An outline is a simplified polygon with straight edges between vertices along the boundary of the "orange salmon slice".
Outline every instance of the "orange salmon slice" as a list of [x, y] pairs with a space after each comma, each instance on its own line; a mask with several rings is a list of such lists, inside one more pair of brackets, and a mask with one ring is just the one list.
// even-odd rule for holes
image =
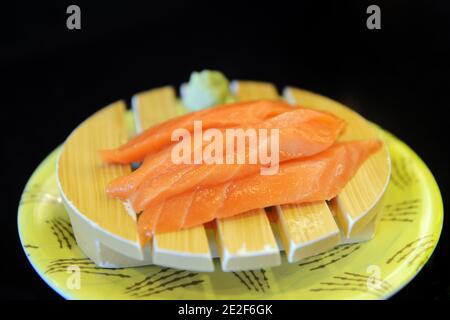
[[134, 162], [141, 162], [148, 155], [156, 152], [171, 144], [171, 136], [173, 131], [177, 129], [185, 129], [192, 133], [194, 129], [194, 121], [202, 121], [203, 129], [214, 128], [232, 127], [247, 124], [247, 125], [260, 122], [287, 111], [291, 110], [292, 106], [282, 101], [262, 100], [257, 101], [238, 103], [227, 105], [223, 105], [212, 108], [190, 113], [170, 120], [149, 128], [138, 135], [117, 149], [109, 150], [101, 150], [100, 155], [105, 163], [115, 163], [128, 164]]
[[[259, 145], [255, 148], [246, 148], [244, 164], [230, 164], [172, 165], [172, 169], [151, 179], [147, 177], [130, 199], [135, 211], [140, 212], [153, 202], [162, 201], [172, 196], [186, 192], [195, 188], [211, 186], [233, 180], [239, 179], [260, 172], [262, 167], [276, 166], [280, 163], [264, 165], [260, 163], [252, 164], [248, 161], [251, 152], [256, 152], [265, 145], [270, 138], [270, 133], [266, 140], [258, 140]], [[328, 148], [334, 143], [344, 127], [344, 122], [331, 115], [308, 109], [296, 109], [296, 110], [284, 113], [275, 117], [263, 124], [255, 126], [253, 128], [270, 127], [279, 129], [278, 139], [279, 155], [279, 162], [310, 156], [318, 153]], [[160, 172], [165, 170], [157, 170]]]
[[[207, 186], [246, 176], [260, 170], [261, 165], [208, 165], [174, 164], [171, 158], [172, 146], [148, 156], [139, 168], [126, 176], [120, 177], [110, 182], [107, 188], [107, 195], [124, 200], [132, 197], [132, 202], [136, 204], [135, 208], [139, 213], [147, 203], [138, 204], [145, 198], [147, 202], [153, 199], [151, 195], [162, 200], [170, 196], [181, 193], [198, 186]], [[234, 127], [244, 129], [251, 128], [256, 130], [267, 129], [269, 133], [266, 140], [259, 139], [257, 150], [270, 139], [272, 133], [271, 129], [279, 129], [279, 160], [281, 161], [308, 156], [321, 152], [332, 145], [342, 131], [345, 125], [344, 121], [330, 114], [306, 108], [295, 108], [260, 123], [249, 126]], [[249, 163], [249, 154], [256, 151], [247, 147], [244, 163]], [[210, 142], [203, 143], [202, 149], [206, 148]], [[226, 147], [224, 143], [222, 153], [226, 153]], [[190, 150], [193, 155], [195, 151], [194, 145]], [[219, 131], [225, 135], [225, 128]]]
[[[293, 203], [305, 203], [328, 200], [334, 198], [354, 175], [363, 162], [372, 154], [379, 150], [382, 144], [377, 140], [363, 140], [338, 143], [324, 151], [313, 156], [287, 161], [280, 164], [279, 172], [274, 175], [266, 175], [254, 174], [243, 178], [230, 181], [210, 187], [203, 187], [175, 196], [146, 208], [144, 212], [138, 217], [138, 227], [140, 233], [143, 229], [148, 234], [167, 232], [198, 226], [218, 218], [226, 218], [255, 209], [278, 205]], [[167, 202], [170, 210], [163, 210]]]

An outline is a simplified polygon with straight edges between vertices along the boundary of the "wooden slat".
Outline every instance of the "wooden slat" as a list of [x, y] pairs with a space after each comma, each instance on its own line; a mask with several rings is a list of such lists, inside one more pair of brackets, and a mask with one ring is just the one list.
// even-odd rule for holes
[[161, 234], [155, 236], [153, 242], [153, 262], [158, 265], [167, 266], [181, 269], [199, 271], [214, 271], [214, 267], [205, 229], [203, 226], [199, 226], [199, 227]]
[[[214, 267], [209, 247], [206, 233], [204, 227], [198, 227], [170, 233], [155, 235], [153, 239], [153, 260], [154, 264], [189, 270], [206, 271], [213, 271]], [[138, 94], [132, 98], [136, 127], [138, 131], [144, 130], [149, 127], [173, 117], [177, 115], [177, 104], [175, 90], [171, 87], [162, 87]]]
[[289, 204], [276, 207], [279, 215], [279, 220], [280, 234], [288, 261], [294, 262], [304, 258], [318, 254], [336, 246], [340, 243], [340, 231], [327, 204], [324, 201], [312, 204], [297, 205]]
[[217, 242], [219, 254], [222, 262], [222, 269], [225, 271], [248, 270], [257, 269], [279, 265], [281, 262], [279, 250], [267, 216], [264, 209], [257, 209], [237, 216], [217, 221]]
[[140, 132], [156, 124], [167, 120], [177, 115], [176, 104], [176, 93], [173, 87], [169, 86], [153, 89], [135, 95], [132, 99], [133, 114], [135, 118], [136, 131]]
[[274, 85], [270, 83], [257, 81], [234, 81], [232, 84], [235, 96], [238, 101], [265, 99], [279, 99], [278, 91]]
[[[263, 209], [258, 209], [243, 215], [231, 218], [217, 220], [217, 233], [216, 237], [223, 270], [229, 271], [238, 270], [245, 270], [278, 265], [281, 261], [278, 247], [268, 219]], [[255, 100], [261, 98], [277, 98], [277, 93], [276, 88], [271, 84], [259, 82], [240, 81], [234, 83], [235, 89], [234, 93], [238, 101]]]
[[[345, 235], [350, 238], [361, 231], [375, 217], [377, 210], [372, 210], [380, 199], [386, 189], [390, 174], [390, 160], [388, 151], [385, 144], [382, 149], [368, 159], [361, 167], [353, 178], [347, 184], [337, 198], [336, 215], [337, 220]], [[375, 129], [362, 117], [348, 108], [337, 102], [325, 97], [303, 90], [295, 88], [286, 88], [286, 94], [290, 101], [298, 103], [305, 107], [328, 111], [343, 119], [348, 123], [344, 134], [340, 137], [340, 141], [379, 138]]]
[[[357, 243], [366, 241], [371, 240], [375, 236], [377, 227], [380, 220], [382, 216], [382, 211], [384, 206], [384, 202], [383, 200], [385, 196], [383, 196], [380, 201], [377, 202], [375, 206], [371, 210], [374, 216], [371, 221], [370, 221], [362, 228], [357, 232], [353, 232], [351, 236], [347, 237], [343, 230], [341, 230], [341, 244], [353, 243]], [[333, 199], [333, 202], [336, 202], [337, 199]]]
[[117, 177], [128, 174], [131, 170], [130, 165], [109, 165], [103, 164], [98, 154], [99, 150], [116, 148], [127, 141], [127, 132], [125, 122], [125, 102], [119, 101], [99, 111], [79, 126], [67, 140], [61, 154], [58, 167], [58, 174], [61, 187], [67, 199], [85, 216], [103, 229], [124, 239], [134, 241], [138, 240], [135, 220], [129, 214], [120, 201], [104, 196], [107, 183]]

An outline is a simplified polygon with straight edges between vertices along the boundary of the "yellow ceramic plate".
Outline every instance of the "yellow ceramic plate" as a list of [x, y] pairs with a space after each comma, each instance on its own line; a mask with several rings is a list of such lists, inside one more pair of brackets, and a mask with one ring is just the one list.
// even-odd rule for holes
[[22, 196], [18, 213], [18, 225], [21, 242], [30, 262], [42, 278], [55, 290], [64, 297], [70, 299], [367, 299], [387, 298], [405, 286], [419, 271], [429, 258], [437, 244], [443, 223], [443, 207], [440, 193], [434, 178], [424, 163], [409, 147], [391, 135], [384, 132], [392, 158], [392, 177], [387, 191], [383, 216], [375, 238], [369, 242], [342, 246], [295, 264], [288, 264], [285, 259], [281, 266], [271, 269], [246, 272], [223, 272], [217, 262], [215, 273], [199, 273], [152, 266], [122, 269], [105, 269], [97, 267], [78, 249], [68, 217], [61, 203], [55, 177], [55, 165], [58, 149], [53, 152], [41, 163], [28, 182]]

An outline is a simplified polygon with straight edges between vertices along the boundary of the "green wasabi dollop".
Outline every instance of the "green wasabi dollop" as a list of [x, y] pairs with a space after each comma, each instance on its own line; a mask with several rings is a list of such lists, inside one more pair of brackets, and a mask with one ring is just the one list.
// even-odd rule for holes
[[215, 105], [227, 103], [233, 101], [232, 95], [229, 86], [229, 81], [220, 71], [204, 70], [200, 72], [194, 72], [191, 74], [189, 82], [187, 83], [182, 91], [182, 102], [188, 109], [194, 111], [210, 107]]

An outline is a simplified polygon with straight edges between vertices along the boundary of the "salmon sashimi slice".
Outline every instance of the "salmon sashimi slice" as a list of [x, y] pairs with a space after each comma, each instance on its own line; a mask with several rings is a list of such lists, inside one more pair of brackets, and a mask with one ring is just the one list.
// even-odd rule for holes
[[167, 121], [147, 129], [117, 149], [100, 151], [100, 155], [104, 162], [109, 163], [117, 163], [126, 164], [143, 161], [146, 156], [162, 149], [171, 144], [171, 136], [173, 131], [177, 129], [185, 129], [192, 133], [194, 130], [194, 121], [202, 121], [203, 129], [214, 128], [232, 127], [244, 124], [251, 124], [260, 122], [287, 111], [292, 110], [292, 105], [282, 101], [262, 100], [246, 102], [218, 106], [213, 108], [190, 113]]
[[[282, 161], [302, 156], [308, 156], [322, 151], [330, 146], [337, 138], [342, 131], [345, 125], [344, 121], [330, 114], [310, 109], [296, 108], [250, 127], [249, 126], [235, 127], [243, 129], [250, 128], [259, 129], [263, 128], [270, 129], [279, 128], [279, 156]], [[152, 186], [164, 191], [178, 180], [174, 180], [175, 176], [181, 178], [183, 173], [189, 173], [191, 177], [195, 172], [204, 174], [193, 177], [196, 178], [190, 182], [185, 180], [186, 185], [174, 194], [182, 192], [189, 189], [195, 181], [200, 181], [213, 170], [215, 177], [211, 176], [210, 181], [224, 182], [233, 177], [236, 170], [243, 171], [239, 176], [244, 176], [248, 170], [259, 170], [260, 166], [246, 167], [229, 165], [222, 165], [216, 168], [206, 167], [201, 169], [199, 165], [193, 165], [173, 164], [171, 157], [173, 145], [161, 151], [147, 157], [141, 166], [130, 174], [118, 178], [110, 182], [107, 187], [107, 195], [124, 200], [129, 198], [143, 183], [142, 190], [150, 188], [146, 193], [150, 194]], [[268, 129], [269, 133], [265, 140], [259, 139], [258, 144], [261, 149], [266, 141], [270, 147], [269, 139], [272, 131]], [[250, 152], [258, 151], [247, 149], [244, 163], [249, 163]], [[192, 140], [191, 155], [192, 159], [196, 149]], [[212, 142], [204, 140], [201, 148], [205, 148]], [[225, 144], [221, 153], [225, 155], [227, 146]], [[224, 135], [226, 129], [218, 129]], [[161, 178], [156, 181], [152, 181], [157, 177]], [[229, 170], [222, 171], [225, 167]], [[134, 198], [140, 197], [134, 194]], [[204, 163], [208, 159], [203, 159]], [[208, 185], [207, 180], [204, 185]], [[177, 190], [174, 185], [173, 190]]]
[[[257, 173], [263, 167], [268, 168], [269, 164], [256, 163], [252, 164], [248, 161], [252, 154], [270, 145], [271, 131], [268, 135], [258, 141], [258, 146], [253, 149], [247, 148], [243, 164], [224, 164], [220, 165], [210, 164], [179, 166], [174, 170], [170, 170], [152, 179], [147, 178], [130, 198], [134, 210], [140, 212], [153, 202], [162, 201], [172, 196], [183, 193], [195, 188], [210, 186], [245, 177]], [[344, 127], [344, 122], [329, 114], [307, 109], [297, 109], [278, 116], [268, 121], [264, 125], [268, 127], [273, 125], [279, 129], [278, 137], [279, 149], [279, 162], [310, 156], [318, 153], [328, 148], [334, 143]]]
[[369, 156], [380, 149], [383, 144], [378, 140], [364, 140], [338, 144], [306, 161], [294, 161], [285, 165], [278, 175], [264, 177], [259, 175], [242, 181], [237, 181], [227, 188], [226, 200], [216, 214], [216, 218], [225, 218], [254, 208], [252, 202], [260, 203], [260, 208], [288, 203], [300, 203], [330, 200], [336, 197], [349, 180], [354, 176], [361, 165]]
[[[179, 230], [179, 226], [186, 228], [198, 226], [214, 219], [225, 218], [259, 208], [292, 203], [306, 203], [333, 199], [354, 175], [365, 160], [372, 154], [381, 148], [382, 144], [379, 140], [363, 140], [338, 143], [320, 153], [307, 158], [293, 160], [281, 163], [278, 175], [266, 175], [254, 174], [245, 178], [231, 181], [211, 187], [201, 188], [170, 198], [171, 202], [183, 201], [188, 204], [188, 199], [192, 198], [190, 207], [184, 211], [186, 216], [180, 217], [178, 212], [163, 211], [164, 219], [158, 213], [158, 208], [169, 200], [157, 203], [145, 209], [138, 220], [139, 231], [146, 227], [146, 221], [152, 221], [152, 226], [145, 229], [149, 232], [163, 232]], [[177, 219], [183, 221], [174, 223], [170, 219]], [[176, 227], [171, 228], [175, 223]]]

